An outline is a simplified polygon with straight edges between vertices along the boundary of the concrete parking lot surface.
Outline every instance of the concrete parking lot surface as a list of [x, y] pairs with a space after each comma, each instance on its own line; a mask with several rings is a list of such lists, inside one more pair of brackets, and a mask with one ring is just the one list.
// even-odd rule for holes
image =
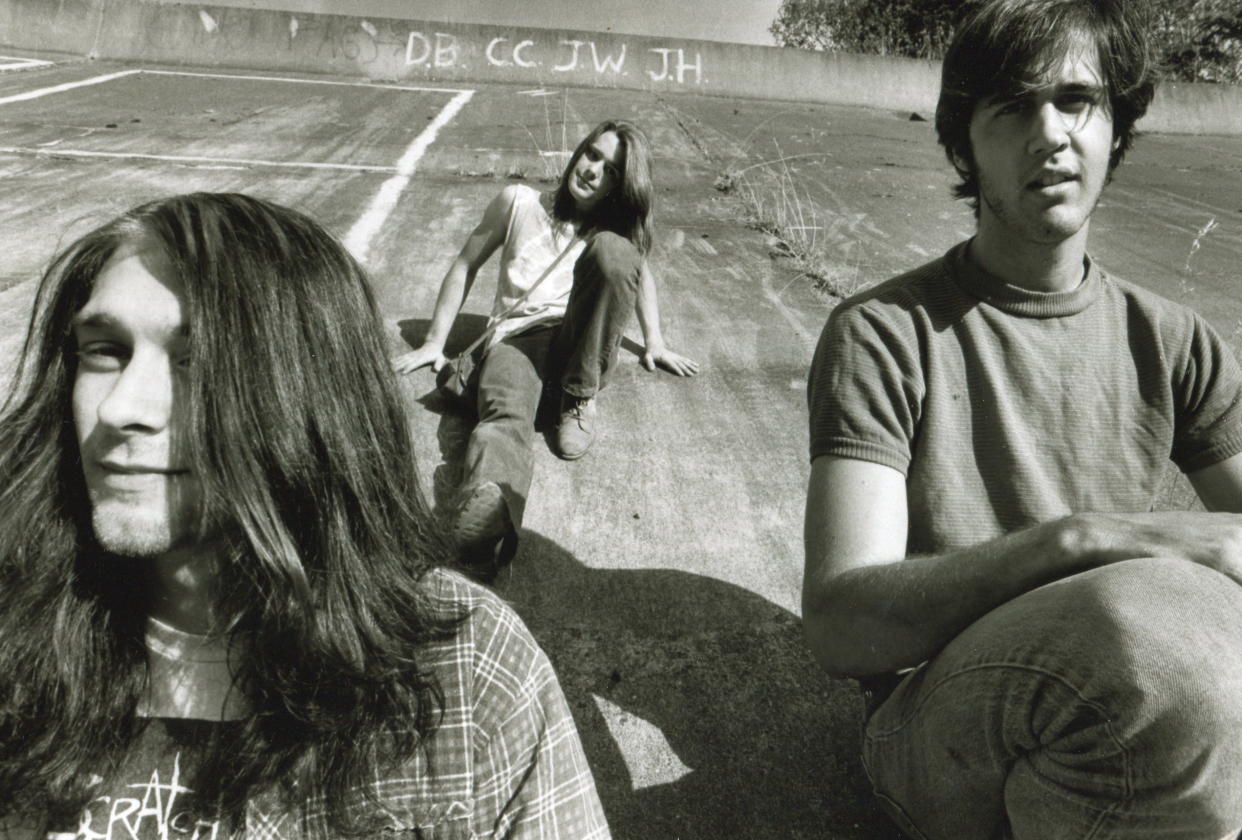
[[[971, 213], [947, 197], [952, 178], [929, 123], [908, 113], [592, 89], [370, 84], [343, 78], [134, 67], [54, 59], [52, 64], [0, 67], [0, 172], [4, 189], [0, 300], [0, 368], [11, 373], [42, 264], [70, 237], [142, 200], [190, 190], [241, 190], [297, 207], [325, 222], [367, 261], [395, 354], [422, 340], [442, 275], [489, 199], [511, 180], [549, 189], [577, 138], [604, 116], [632, 119], [648, 129], [656, 154], [658, 240], [653, 256], [667, 341], [705, 366], [693, 380], [646, 372], [637, 362], [641, 334], [632, 327], [620, 369], [599, 401], [604, 434], [588, 458], [564, 464], [540, 444], [521, 552], [497, 584], [550, 653], [572, 705], [617, 838], [888, 838], [896, 834], [872, 802], [857, 754], [860, 705], [853, 683], [823, 677], [804, 650], [799, 624], [802, 506], [806, 478], [805, 375], [818, 331], [836, 299], [798, 272], [777, 238], [747, 225], [792, 184], [822, 274], [847, 285], [878, 281], [937, 256], [973, 229]], [[1242, 138], [1144, 136], [1110, 187], [1093, 224], [1092, 254], [1115, 273], [1200, 308], [1224, 334], [1236, 337], [1242, 314], [1237, 292], [1242, 243]], [[453, 489], [471, 421], [439, 403], [427, 370], [404, 379], [427, 492], [442, 507]], [[481, 329], [494, 286], [494, 269], [487, 267], [453, 335], [458, 348]]]

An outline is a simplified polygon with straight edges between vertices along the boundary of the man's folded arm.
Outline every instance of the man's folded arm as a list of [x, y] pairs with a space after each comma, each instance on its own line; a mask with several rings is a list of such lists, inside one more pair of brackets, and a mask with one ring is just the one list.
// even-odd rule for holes
[[806, 559], [803, 594], [804, 626], [812, 652], [828, 672], [843, 676], [863, 676], [895, 671], [927, 660], [978, 617], [1022, 593], [1073, 571], [1082, 563], [1065, 520], [1046, 523], [961, 550], [933, 556], [906, 557], [907, 509], [905, 477], [894, 468], [866, 461], [822, 455], [813, 461], [805, 528]]
[[[1180, 511], [1140, 513], [1080, 513], [1042, 523], [960, 550], [934, 555], [906, 557], [907, 511], [905, 478], [899, 471], [877, 463], [823, 455], [813, 461], [805, 528], [804, 625], [811, 650], [825, 670], [841, 676], [867, 676], [912, 667], [931, 657], [970, 624], [995, 607], [1045, 583], [1098, 565], [1145, 556], [1174, 557], [1205, 565], [1242, 583], [1242, 517], [1235, 514]], [[1190, 474], [1191, 481], [1211, 509], [1242, 511], [1242, 455]]]

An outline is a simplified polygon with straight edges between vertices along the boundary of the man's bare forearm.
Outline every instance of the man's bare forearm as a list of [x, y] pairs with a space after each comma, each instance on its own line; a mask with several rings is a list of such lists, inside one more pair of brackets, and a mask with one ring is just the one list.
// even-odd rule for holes
[[961, 550], [933, 556], [914, 556], [887, 563], [862, 565], [847, 569], [820, 583], [808, 580], [802, 601], [808, 642], [822, 665], [833, 674], [855, 676], [889, 672], [917, 664], [929, 658], [981, 615], [1031, 589], [1069, 573], [1075, 564], [1063, 522], [1049, 522]]
[[644, 346], [649, 349], [663, 347], [664, 343], [660, 324], [657, 292], [654, 278], [645, 262], [640, 274], [635, 303], [635, 311], [644, 339]]
[[474, 278], [469, 266], [462, 258], [458, 257], [454, 261], [442, 281], [433, 312], [432, 320], [424, 341], [424, 346], [430, 346], [442, 350], [448, 338], [452, 325], [464, 302]]
[[882, 673], [913, 666], [931, 657], [965, 628], [991, 610], [1043, 584], [1099, 565], [1146, 556], [1174, 557], [1212, 567], [1237, 580], [1242, 578], [1242, 519], [1235, 514], [1187, 512], [1127, 514], [1079, 514], [1044, 523], [964, 549], [933, 556], [914, 556], [892, 562], [861, 565], [840, 571], [824, 582], [807, 581], [803, 606], [808, 641], [821, 664], [833, 674], [855, 676]]

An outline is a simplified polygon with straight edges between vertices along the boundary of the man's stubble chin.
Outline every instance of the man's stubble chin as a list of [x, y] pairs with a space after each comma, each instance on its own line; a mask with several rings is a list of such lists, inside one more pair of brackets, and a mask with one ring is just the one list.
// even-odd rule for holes
[[143, 509], [111, 501], [104, 501], [93, 506], [92, 525], [96, 540], [102, 548], [113, 554], [134, 557], [149, 557], [165, 553], [187, 542], [189, 538], [189, 529], [171, 521], [166, 512]]
[[1049, 245], [1059, 244], [1078, 234], [1087, 224], [1098, 206], [1107, 182], [1091, 187], [1094, 192], [1087, 201], [1085, 211], [1072, 205], [1066, 205], [1059, 208], [1053, 206], [1041, 213], [1023, 212], [1020, 198], [1008, 202], [986, 179], [980, 177], [980, 200], [1001, 227], [1009, 229], [1018, 239]]

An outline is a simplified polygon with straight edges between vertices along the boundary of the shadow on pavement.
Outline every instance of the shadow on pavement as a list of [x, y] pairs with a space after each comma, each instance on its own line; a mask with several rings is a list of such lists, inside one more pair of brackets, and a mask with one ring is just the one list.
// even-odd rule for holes
[[[818, 839], [897, 840], [899, 834], [875, 804], [859, 758], [861, 702], [853, 682], [828, 679], [809, 658], [798, 616], [741, 587], [702, 575], [667, 569], [595, 569], [582, 564], [570, 550], [533, 531], [523, 530], [517, 559], [497, 580], [497, 591], [514, 605], [552, 660], [574, 714], [616, 840]], [[436, 434], [440, 457], [432, 478], [434, 508], [445, 511], [459, 482], [462, 456], [475, 418], [430, 390], [417, 401], [439, 417]], [[475, 316], [450, 336], [448, 351], [460, 351], [483, 327], [485, 319]], [[401, 334], [413, 347], [422, 341], [428, 321], [401, 321]]]
[[[449, 509], [460, 482], [461, 463], [467, 441], [475, 422], [472, 412], [447, 400], [433, 387], [415, 401], [423, 407], [440, 418], [437, 428], [437, 443], [441, 457], [432, 474], [432, 502], [434, 510], [442, 512]], [[445, 346], [445, 355], [451, 358], [462, 351], [486, 328], [487, 316], [467, 313], [457, 315]], [[412, 349], [420, 346], [430, 326], [430, 319], [408, 319], [397, 322], [401, 337]]]
[[432, 473], [432, 506], [435, 511], [443, 513], [451, 508], [461, 481], [462, 462], [468, 440], [476, 420], [475, 416], [461, 407], [446, 400], [433, 386], [428, 392], [417, 399], [418, 403], [428, 411], [439, 416], [436, 433], [440, 458]]
[[[459, 313], [454, 321], [445, 345], [445, 354], [450, 358], [464, 350], [486, 328], [488, 319], [485, 315], [469, 313]], [[430, 327], [430, 319], [403, 319], [397, 323], [401, 338], [413, 349], [421, 345]]]
[[738, 838], [896, 838], [900, 836], [874, 804], [858, 755], [861, 703], [852, 682], [827, 679], [806, 653], [798, 617], [743, 588], [708, 577], [674, 570], [603, 570], [586, 567], [566, 549], [536, 533], [524, 531], [517, 560], [499, 579], [497, 590], [515, 606], [553, 661], [574, 713], [615, 836], [618, 840]]

